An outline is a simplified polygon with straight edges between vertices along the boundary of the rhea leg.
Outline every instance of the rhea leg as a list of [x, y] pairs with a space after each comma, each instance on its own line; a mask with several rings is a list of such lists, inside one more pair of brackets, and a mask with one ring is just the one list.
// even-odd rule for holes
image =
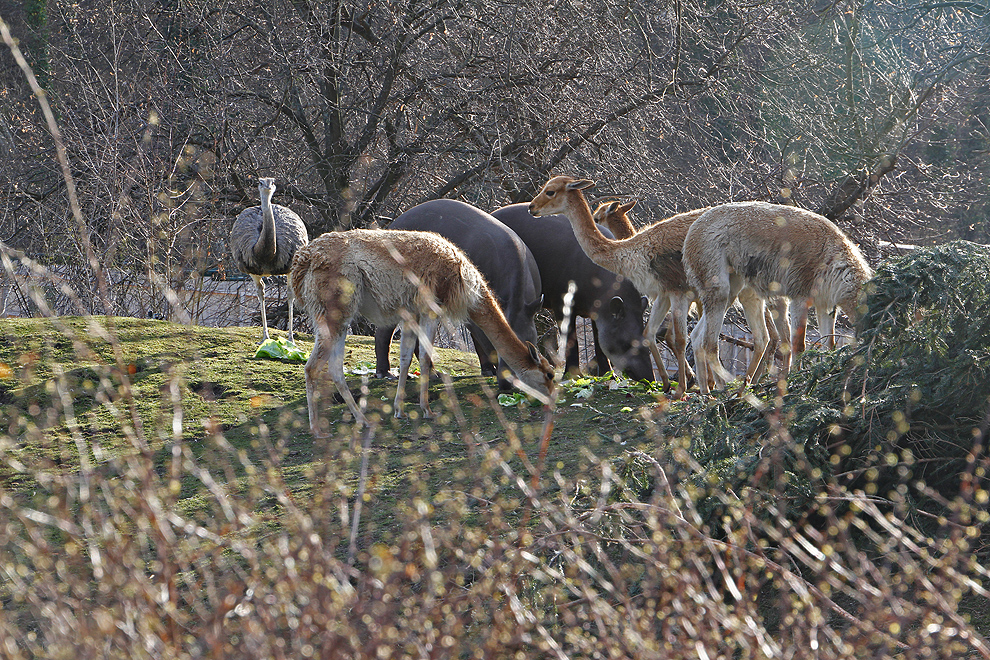
[[293, 323], [294, 301], [294, 296], [292, 292], [291, 279], [287, 288], [288, 308], [288, 338], [290, 343], [294, 343]]
[[262, 276], [253, 274], [251, 276], [255, 281], [258, 293], [258, 297], [260, 301], [260, 308], [263, 331], [263, 341], [269, 340], [269, 336], [266, 316], [265, 285]]
[[294, 297], [292, 284], [291, 271], [286, 277], [287, 286], [288, 320], [288, 337], [290, 343], [294, 343], [293, 323], [294, 301]]

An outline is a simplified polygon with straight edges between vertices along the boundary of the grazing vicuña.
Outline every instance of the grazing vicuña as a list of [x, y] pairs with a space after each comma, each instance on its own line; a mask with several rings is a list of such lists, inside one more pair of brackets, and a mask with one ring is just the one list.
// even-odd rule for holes
[[554, 370], [532, 343], [524, 343], [513, 333], [484, 278], [462, 252], [448, 240], [431, 232], [391, 230], [353, 230], [325, 233], [297, 252], [291, 272], [293, 290], [312, 320], [316, 343], [305, 369], [310, 424], [313, 435], [324, 435], [318, 419], [319, 375], [324, 365], [328, 365], [330, 376], [357, 420], [365, 426], [368, 422], [347, 387], [343, 372], [346, 331], [352, 319], [359, 313], [376, 325], [401, 325], [399, 381], [395, 401], [395, 416], [403, 416], [404, 386], [417, 336], [420, 340], [420, 405], [427, 416], [433, 415], [427, 402], [433, 336], [441, 317], [454, 321], [472, 320], [483, 331], [518, 378], [516, 385], [548, 401], [554, 385]]

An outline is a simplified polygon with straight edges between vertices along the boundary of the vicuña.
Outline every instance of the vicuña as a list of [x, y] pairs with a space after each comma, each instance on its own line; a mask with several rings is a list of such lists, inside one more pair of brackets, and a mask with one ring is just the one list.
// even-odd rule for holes
[[532, 343], [524, 343], [513, 333], [484, 278], [462, 252], [449, 241], [429, 231], [359, 230], [325, 233], [297, 251], [292, 265], [291, 280], [294, 292], [311, 319], [316, 342], [305, 368], [310, 426], [315, 437], [324, 435], [318, 414], [320, 371], [328, 364], [330, 377], [359, 423], [369, 424], [347, 387], [343, 371], [346, 333], [351, 320], [359, 313], [376, 325], [401, 325], [399, 377], [393, 412], [397, 418], [403, 415], [404, 388], [417, 336], [420, 340], [420, 404], [426, 417], [432, 415], [428, 400], [428, 382], [432, 364], [432, 343], [440, 317], [457, 322], [469, 319], [479, 326], [517, 377], [516, 385], [548, 403], [554, 386], [554, 370]]
[[[808, 305], [803, 301], [811, 301], [815, 307], [822, 333], [831, 336], [834, 332], [836, 307], [840, 307], [854, 324], [858, 316], [864, 285], [874, 274], [858, 247], [833, 223], [824, 217], [801, 208], [758, 202], [728, 203], [709, 209], [692, 224], [684, 241], [684, 264], [688, 279], [700, 299], [703, 315], [691, 337], [701, 391], [706, 394], [712, 385], [720, 388], [733, 377], [722, 367], [718, 357], [718, 339], [728, 306], [738, 294], [754, 336], [754, 353], [745, 382], [758, 378], [767, 362], [768, 330], [764, 317], [767, 299], [782, 297], [797, 302], [797, 327], [803, 327]], [[803, 336], [798, 336], [793, 352], [795, 356], [803, 347]]]
[[536, 217], [558, 214], [566, 216], [570, 221], [580, 244], [590, 259], [601, 266], [630, 280], [638, 290], [649, 298], [652, 305], [644, 337], [653, 355], [666, 389], [671, 387], [654, 337], [669, 309], [672, 315], [673, 345], [679, 368], [678, 387], [674, 396], [678, 398], [683, 395], [690, 373], [685, 354], [687, 339], [687, 316], [694, 294], [687, 282], [681, 259], [681, 250], [687, 230], [704, 209], [683, 213], [651, 225], [623, 240], [613, 240], [606, 237], [597, 228], [592, 212], [582, 191], [595, 186], [593, 181], [557, 175], [548, 181], [530, 204], [530, 213]]

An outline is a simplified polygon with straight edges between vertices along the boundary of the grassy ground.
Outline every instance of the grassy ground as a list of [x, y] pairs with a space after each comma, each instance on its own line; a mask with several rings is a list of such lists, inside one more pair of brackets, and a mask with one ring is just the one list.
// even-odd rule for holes
[[[31, 490], [33, 469], [74, 470], [82, 447], [96, 464], [123, 453], [146, 449], [156, 453], [159, 469], [167, 467], [175, 440], [205, 459], [222, 449], [210, 439], [222, 433], [226, 453], [242, 451], [248, 461], [274, 458], [292, 490], [303, 497], [310, 489], [316, 463], [339, 460], [354, 468], [354, 454], [338, 439], [351, 433], [351, 417], [344, 404], [335, 402], [328, 411], [338, 440], [315, 442], [309, 433], [303, 364], [253, 358], [259, 341], [259, 328], [210, 328], [131, 318], [65, 318], [57, 319], [8, 319], [0, 322], [0, 402], [16, 445], [7, 449], [30, 469], [18, 472], [7, 462], [0, 470], [0, 479], [15, 490]], [[393, 502], [407, 490], [411, 470], [433, 490], [458, 481], [471, 469], [465, 437], [473, 436], [499, 450], [520, 473], [528, 471], [509, 438], [513, 434], [534, 462], [543, 421], [542, 409], [523, 402], [500, 406], [493, 379], [481, 376], [475, 354], [438, 348], [437, 367], [450, 377], [454, 399], [441, 379], [434, 379], [430, 388], [436, 419], [420, 419], [416, 379], [407, 384], [406, 420], [391, 416], [396, 381], [375, 378], [373, 339], [354, 335], [348, 339], [346, 363], [352, 392], [364, 392], [370, 416], [380, 424], [373, 447], [370, 492], [375, 499]], [[583, 378], [564, 385], [546, 464], [573, 481], [595, 464], [586, 448], [603, 459], [652, 444], [647, 419], [662, 405], [663, 397], [635, 384]], [[189, 479], [183, 484], [184, 508], [194, 509], [201, 494]], [[301, 348], [311, 348], [311, 337], [296, 337]], [[392, 365], [397, 365], [397, 342], [393, 344]]]

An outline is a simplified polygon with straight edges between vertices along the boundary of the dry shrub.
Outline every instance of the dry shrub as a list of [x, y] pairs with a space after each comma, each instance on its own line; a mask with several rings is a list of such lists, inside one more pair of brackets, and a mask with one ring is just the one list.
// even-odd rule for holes
[[[539, 493], [507, 461], [517, 450], [509, 441], [488, 445], [461, 423], [459, 430], [472, 454], [468, 469], [452, 471], [439, 486], [411, 470], [393, 505], [381, 494], [368, 498], [368, 462], [382, 436], [347, 430], [316, 450], [301, 479], [288, 480], [286, 439], [296, 432], [288, 415], [273, 428], [258, 423], [249, 450], [232, 446], [220, 425], [213, 425], [199, 453], [177, 429], [184, 416], [179, 375], [167, 387], [175, 409], [153, 429], [135, 428], [125, 375], [110, 370], [93, 372], [104, 385], [93, 397], [118, 411], [119, 434], [132, 448], [112, 455], [91, 444], [73, 423], [73, 384], [56, 370], [43, 408], [30, 413], [37, 424], [67, 429], [60, 441], [76, 448], [75, 461], [30, 460], [16, 444], [46, 434], [38, 428], [1, 436], [7, 479], [1, 492], [2, 657], [470, 658], [953, 658], [990, 656], [982, 631], [964, 612], [986, 616], [985, 572], [978, 553], [987, 495], [980, 482], [945, 506], [946, 514], [935, 531], [920, 532], [906, 504], [847, 488], [797, 457], [794, 438], [778, 423], [766, 437], [746, 479], [720, 479], [715, 463], [702, 464], [688, 437], [669, 434], [671, 420], [659, 415], [652, 426], [656, 455], [633, 451], [620, 461], [589, 460], [597, 467], [581, 479], [545, 475]], [[371, 533], [371, 513], [380, 514]]]

